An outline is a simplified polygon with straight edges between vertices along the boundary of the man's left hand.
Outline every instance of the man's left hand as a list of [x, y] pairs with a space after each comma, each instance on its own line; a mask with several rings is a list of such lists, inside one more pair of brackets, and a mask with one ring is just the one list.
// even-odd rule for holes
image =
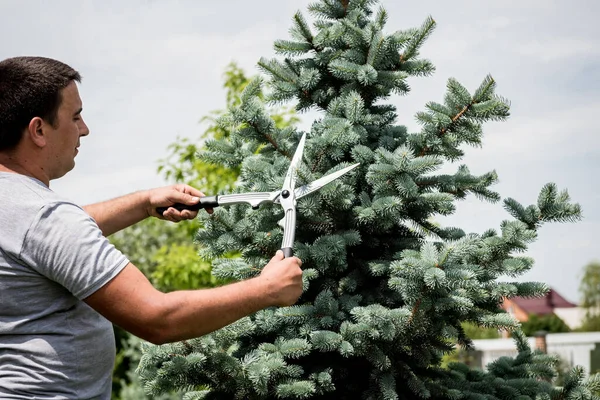
[[[194, 205], [199, 202], [199, 198], [205, 196], [202, 192], [188, 185], [182, 184], [179, 184], [170, 186], [152, 189], [147, 192], [147, 209], [148, 215], [174, 222], [179, 222], [183, 220], [196, 218], [198, 211], [184, 210], [180, 211], [170, 206], [179, 203], [190, 205]], [[162, 215], [157, 213], [156, 207], [169, 207]], [[212, 213], [213, 209], [206, 209], [207, 212]]]

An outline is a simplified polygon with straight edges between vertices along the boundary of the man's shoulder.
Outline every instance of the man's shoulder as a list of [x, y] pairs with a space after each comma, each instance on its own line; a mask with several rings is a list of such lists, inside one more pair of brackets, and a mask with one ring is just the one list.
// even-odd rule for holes
[[[34, 178], [20, 174], [0, 171], [0, 193], [5, 195], [3, 196], [7, 198], [10, 196], [23, 196], [19, 198], [14, 197], [13, 201], [17, 202], [21, 199], [30, 197], [39, 199], [41, 200], [56, 197], [56, 194], [40, 181]], [[10, 202], [10, 199], [5, 199]]]
[[11, 173], [0, 172], [0, 210], [0, 225], [2, 232], [7, 234], [0, 238], [0, 249], [10, 253], [19, 252], [22, 244], [32, 224], [36, 221], [46, 219], [48, 211], [54, 211], [58, 209], [69, 209], [77, 213], [85, 213], [79, 206], [57, 194], [51, 190], [41, 182], [27, 176]]
[[81, 208], [73, 202], [53, 191], [39, 180], [24, 175], [13, 173], [0, 172], [0, 203], [4, 205], [12, 215], [16, 210], [32, 212], [34, 210], [38, 211], [46, 206], [58, 203], [75, 206]]

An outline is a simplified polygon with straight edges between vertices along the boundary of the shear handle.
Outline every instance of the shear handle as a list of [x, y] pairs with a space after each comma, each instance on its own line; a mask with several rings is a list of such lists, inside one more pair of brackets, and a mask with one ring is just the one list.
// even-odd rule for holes
[[287, 247], [280, 249], [283, 251], [284, 257], [285, 258], [289, 258], [293, 256], [293, 248], [289, 247]]
[[180, 203], [177, 203], [167, 207], [157, 207], [156, 210], [158, 214], [162, 215], [168, 208], [172, 207], [180, 211], [185, 210], [197, 211], [201, 209], [210, 208], [214, 208], [219, 206], [218, 200], [218, 196], [209, 196], [205, 197], [200, 197], [200, 201], [196, 204], [192, 205], [188, 205]]

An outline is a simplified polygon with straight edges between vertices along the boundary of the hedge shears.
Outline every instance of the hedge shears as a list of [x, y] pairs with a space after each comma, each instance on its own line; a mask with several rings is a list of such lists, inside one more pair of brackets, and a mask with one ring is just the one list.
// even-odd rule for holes
[[[285, 257], [293, 257], [293, 244], [295, 239], [296, 217], [296, 206], [297, 200], [320, 189], [327, 184], [342, 176], [359, 165], [358, 163], [322, 177], [299, 188], [295, 188], [297, 171], [302, 159], [306, 137], [306, 133], [303, 133], [286, 174], [281, 190], [269, 192], [252, 192], [220, 195], [201, 197], [199, 203], [190, 206], [178, 203], [170, 206], [179, 210], [191, 210], [195, 211], [206, 208], [213, 208], [221, 206], [237, 204], [249, 204], [253, 209], [257, 209], [261, 204], [272, 203], [280, 204], [284, 211], [284, 216], [280, 223], [284, 231], [283, 239], [281, 248]], [[157, 211], [160, 215], [170, 207], [158, 207]]]

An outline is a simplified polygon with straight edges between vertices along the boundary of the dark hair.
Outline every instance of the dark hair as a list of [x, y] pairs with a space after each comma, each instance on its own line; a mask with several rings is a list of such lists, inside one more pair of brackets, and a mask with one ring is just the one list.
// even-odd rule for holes
[[61, 91], [73, 81], [81, 82], [81, 76], [77, 71], [62, 62], [48, 58], [40, 57], [15, 57], [0, 61], [0, 151], [13, 149], [20, 141], [24, 130], [33, 118], [39, 117], [47, 121], [55, 127], [57, 112], [62, 101]]

